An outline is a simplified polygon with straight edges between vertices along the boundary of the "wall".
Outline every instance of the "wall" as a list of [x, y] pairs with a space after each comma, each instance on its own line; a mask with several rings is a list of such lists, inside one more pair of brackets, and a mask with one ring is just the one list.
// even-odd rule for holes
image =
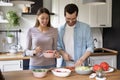
[[[24, 15], [20, 14], [22, 13], [22, 8], [25, 6], [21, 4], [14, 4], [14, 6], [12, 7], [0, 7], [0, 10], [3, 11], [4, 15], [4, 19], [5, 17], [5, 13], [9, 11], [9, 10], [13, 10], [16, 11], [20, 18], [20, 26], [13, 29], [22, 29], [22, 31], [19, 35], [19, 42], [20, 44], [23, 48], [24, 50], [25, 46], [24, 44], [25, 44], [26, 37], [26, 33], [29, 28], [34, 26], [35, 21], [36, 17], [36, 15]], [[4, 47], [6, 48], [3, 48], [2, 44], [3, 46], [2, 39], [6, 39], [5, 35], [6, 37], [6, 33], [0, 33], [0, 38], [1, 36], [0, 40], [0, 44], [1, 44], [0, 48], [0, 52], [6, 51], [4, 52], [8, 51], [9, 48], [8, 45], [6, 46]], [[43, 4], [44, 6], [45, 7], [49, 9], [51, 12], [51, 7], [50, 3], [51, 5], [51, 0], [44, 0]], [[5, 29], [7, 29], [7, 26], [9, 25], [5, 24], [0, 24], [0, 30]], [[13, 45], [14, 44], [9, 44], [9, 45]], [[7, 44], [7, 41], [6, 43], [4, 44]]]
[[[12, 10], [13, 10], [17, 12], [20, 17], [20, 26], [19, 26], [13, 29], [22, 29], [22, 31], [19, 35], [19, 40], [20, 42], [19, 43], [24, 47], [22, 48], [26, 47], [24, 46], [26, 38], [24, 37], [27, 35], [25, 35], [28, 29], [28, 28], [33, 27], [35, 20], [35, 15], [21, 15], [22, 10], [21, 9], [21, 5], [16, 5], [13, 7], [2, 7], [1, 10], [3, 11], [4, 9], [4, 15], [7, 11]], [[7, 24], [0, 24], [1, 25], [0, 28], [1, 29], [7, 29], [8, 24], [7, 26]], [[5, 33], [1, 33], [1, 35], [0, 33], [1, 37], [5, 38], [6, 33], [5, 35]], [[5, 50], [3, 49], [1, 50], [0, 51]], [[6, 46], [7, 48], [9, 47], [7, 46]], [[17, 7], [17, 8], [16, 9], [16, 7]], [[3, 35], [4, 35], [4, 36], [3, 37]], [[7, 45], [7, 42], [6, 43]], [[11, 45], [11, 44], [10, 43], [10, 45]]]
[[117, 60], [117, 66], [119, 70], [120, 68], [120, 43], [119, 45], [120, 41], [120, 7], [119, 3], [120, 5], [120, 0], [113, 0], [112, 7], [113, 7], [112, 10], [112, 27], [111, 28], [107, 28], [103, 29], [103, 43], [104, 45], [103, 46], [107, 48], [113, 49], [118, 51]]
[[93, 36], [94, 42], [94, 47], [97, 48], [102, 48], [103, 46], [103, 41], [102, 37], [103, 29], [101, 28], [91, 28]]

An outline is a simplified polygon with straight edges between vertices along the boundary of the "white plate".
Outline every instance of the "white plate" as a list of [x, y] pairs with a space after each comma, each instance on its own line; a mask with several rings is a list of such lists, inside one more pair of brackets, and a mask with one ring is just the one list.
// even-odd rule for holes
[[105, 73], [109, 73], [114, 71], [114, 68], [110, 67], [109, 67], [108, 71], [104, 71]]

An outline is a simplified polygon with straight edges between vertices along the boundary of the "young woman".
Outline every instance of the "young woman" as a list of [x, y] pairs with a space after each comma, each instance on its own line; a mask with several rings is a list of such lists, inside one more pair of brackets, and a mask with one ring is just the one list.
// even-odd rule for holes
[[[27, 56], [31, 56], [30, 60], [29, 69], [47, 68], [55, 67], [56, 65], [56, 60], [55, 58], [59, 57], [59, 53], [56, 51], [57, 47], [57, 44], [58, 32], [56, 28], [51, 27], [50, 20], [50, 14], [48, 10], [49, 9], [43, 8], [42, 8], [38, 10], [36, 20], [35, 26], [29, 29], [27, 35], [27, 43], [26, 41], [27, 45], [26, 43], [27, 47], [25, 53]], [[43, 53], [47, 50], [54, 50], [55, 54], [53, 58], [48, 58], [44, 57]]]

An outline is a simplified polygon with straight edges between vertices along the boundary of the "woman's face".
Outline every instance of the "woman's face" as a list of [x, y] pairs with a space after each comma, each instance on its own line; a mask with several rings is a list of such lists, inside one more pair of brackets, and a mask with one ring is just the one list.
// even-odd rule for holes
[[40, 26], [45, 26], [46, 27], [49, 21], [49, 15], [45, 13], [43, 13], [38, 16], [38, 20], [40, 24]]

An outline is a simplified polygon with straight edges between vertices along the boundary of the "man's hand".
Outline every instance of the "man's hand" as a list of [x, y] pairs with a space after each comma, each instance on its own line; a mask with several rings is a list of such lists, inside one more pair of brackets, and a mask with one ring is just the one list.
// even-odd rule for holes
[[91, 52], [90, 51], [86, 51], [82, 57], [76, 61], [75, 66], [80, 66], [84, 65], [84, 61], [90, 56]]
[[59, 50], [59, 51], [62, 56], [64, 60], [69, 61], [72, 59], [70, 55], [64, 51], [63, 50]]
[[84, 66], [84, 60], [82, 59], [80, 59], [76, 61], [75, 66]]
[[62, 54], [64, 60], [68, 61], [71, 60], [71, 56], [67, 53], [63, 53], [65, 54]]

